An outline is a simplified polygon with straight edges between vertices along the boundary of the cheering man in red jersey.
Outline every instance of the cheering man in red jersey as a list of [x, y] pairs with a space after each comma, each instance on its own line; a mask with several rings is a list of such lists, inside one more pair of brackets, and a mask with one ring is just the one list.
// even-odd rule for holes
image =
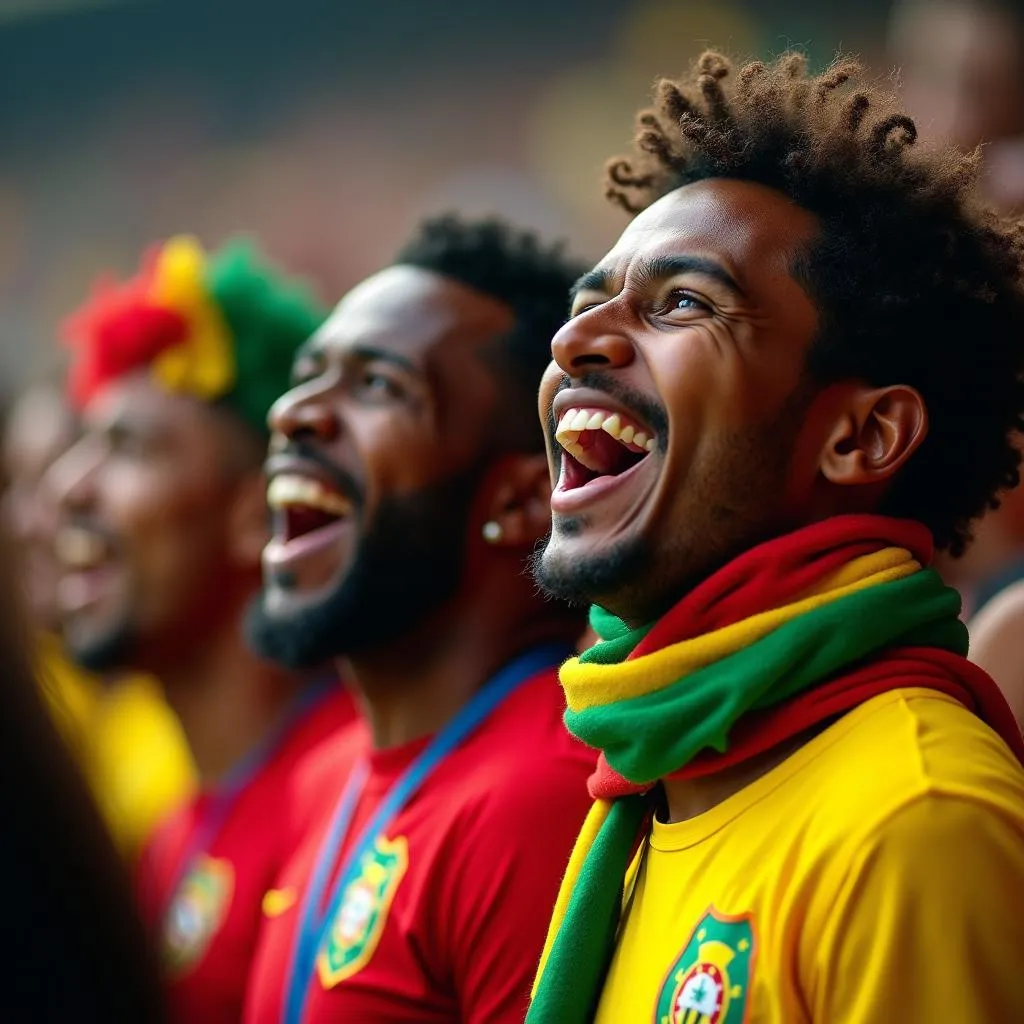
[[175, 238], [150, 256], [138, 278], [121, 287], [107, 286], [68, 323], [75, 354], [69, 383], [83, 419], [83, 436], [50, 471], [63, 516], [57, 546], [64, 570], [59, 589], [65, 637], [74, 656], [87, 668], [104, 671], [132, 668], [156, 675], [179, 715], [202, 781], [202, 791], [147, 844], [139, 871], [144, 912], [159, 937], [174, 1018], [189, 1024], [238, 1021], [265, 890], [274, 877], [281, 848], [278, 817], [284, 786], [299, 755], [352, 718], [351, 703], [333, 681], [307, 681], [254, 658], [244, 642], [241, 625], [246, 606], [260, 587], [260, 556], [267, 536], [264, 477], [266, 410], [285, 387], [293, 354], [324, 317], [301, 291], [274, 278], [244, 245], [234, 245], [209, 258], [190, 238]]
[[550, 484], [535, 409], [535, 391], [577, 271], [557, 253], [495, 222], [465, 223], [447, 218], [426, 224], [393, 265], [352, 290], [295, 362], [296, 387], [273, 407], [269, 490], [275, 533], [264, 555], [265, 598], [254, 614], [252, 635], [261, 651], [298, 665], [347, 654], [364, 719], [312, 756], [292, 804], [299, 817], [295, 852], [264, 904], [266, 917], [244, 1018], [252, 1024], [335, 1021], [521, 1024], [551, 904], [587, 803], [585, 780], [594, 757], [565, 733], [555, 670], [582, 630], [579, 617], [539, 597], [523, 565], [548, 526]]

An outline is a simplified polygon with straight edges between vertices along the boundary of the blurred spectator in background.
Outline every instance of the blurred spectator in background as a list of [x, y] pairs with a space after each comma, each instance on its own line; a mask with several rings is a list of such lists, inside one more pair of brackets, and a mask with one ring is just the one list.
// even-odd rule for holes
[[69, 390], [82, 415], [82, 437], [51, 469], [50, 480], [59, 501], [60, 612], [66, 640], [77, 661], [96, 672], [130, 668], [158, 677], [181, 720], [201, 780], [202, 791], [158, 831], [143, 852], [138, 885], [146, 919], [158, 936], [174, 1018], [192, 1023], [237, 1021], [264, 894], [277, 868], [281, 790], [298, 756], [351, 717], [351, 701], [333, 678], [294, 675], [256, 658], [244, 644], [241, 627], [244, 609], [260, 586], [260, 556], [268, 535], [265, 493], [266, 414], [272, 401], [287, 388], [294, 351], [322, 322], [323, 312], [300, 287], [280, 280], [241, 242], [210, 256], [191, 238], [178, 237], [150, 252], [138, 277], [123, 286], [107, 284], [67, 324], [73, 355]]
[[[892, 51], [901, 68], [905, 102], [926, 140], [952, 143], [966, 152], [982, 146], [982, 188], [990, 201], [1009, 215], [1024, 212], [1024, 22], [1018, 5], [997, 0], [906, 0], [895, 7], [891, 35]], [[962, 592], [972, 635], [972, 657], [995, 677], [1020, 721], [1024, 721], [1024, 585], [1016, 585], [1024, 576], [1024, 486], [1002, 493], [1000, 508], [987, 514], [974, 528], [975, 540], [964, 556], [955, 559], [943, 554], [935, 562], [945, 578]]]
[[1024, 207], [1024, 29], [1018, 9], [1002, 0], [903, 0], [895, 5], [891, 29], [892, 52], [900, 70], [904, 101], [916, 121], [924, 139], [952, 144], [966, 152], [984, 144], [984, 189], [988, 199], [1008, 211]]
[[0, 929], [0, 982], [4, 1021], [40, 1024], [133, 1022], [156, 1024], [164, 1019], [155, 967], [132, 904], [127, 875], [43, 703], [32, 670], [26, 617], [16, 601], [12, 552], [5, 531], [0, 531], [0, 659], [3, 682], [0, 722], [0, 811], [3, 822], [3, 840], [0, 844], [0, 872], [7, 883]]
[[56, 509], [43, 481], [50, 466], [75, 441], [76, 416], [57, 384], [46, 381], [30, 387], [13, 404], [3, 441], [8, 487], [4, 498], [8, 524], [17, 545], [18, 575], [25, 593], [37, 639], [37, 675], [60, 730], [86, 778], [119, 848], [131, 858], [154, 826], [190, 792], [194, 781], [191, 760], [178, 722], [153, 681], [137, 675], [105, 681], [80, 669], [68, 659], [61, 639], [57, 606], [58, 567], [54, 549]]

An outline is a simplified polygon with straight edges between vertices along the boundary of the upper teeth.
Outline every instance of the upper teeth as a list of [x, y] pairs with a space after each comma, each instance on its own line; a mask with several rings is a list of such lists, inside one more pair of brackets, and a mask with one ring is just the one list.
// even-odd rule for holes
[[281, 474], [272, 478], [267, 488], [267, 503], [272, 508], [278, 509], [299, 505], [314, 508], [339, 517], [348, 516], [352, 510], [352, 504], [346, 497], [326, 487], [316, 480], [305, 476], [294, 474]]
[[656, 446], [656, 439], [629, 423], [624, 424], [619, 414], [600, 410], [581, 408], [570, 408], [562, 415], [555, 432], [556, 439], [570, 454], [579, 459], [584, 450], [578, 443], [580, 434], [587, 430], [602, 430], [631, 450], [636, 451], [653, 451]]
[[59, 530], [53, 542], [57, 559], [68, 568], [75, 569], [88, 568], [100, 562], [106, 553], [106, 544], [97, 534], [79, 527], [68, 526]]

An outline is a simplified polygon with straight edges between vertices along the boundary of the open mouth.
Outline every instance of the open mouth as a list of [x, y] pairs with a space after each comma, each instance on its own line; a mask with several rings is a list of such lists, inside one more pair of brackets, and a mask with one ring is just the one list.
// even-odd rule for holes
[[335, 526], [351, 518], [354, 508], [352, 501], [347, 497], [314, 478], [294, 473], [282, 473], [272, 478], [267, 489], [267, 503], [274, 516], [274, 532], [277, 539], [287, 544], [297, 539]]
[[285, 473], [274, 477], [269, 484], [267, 494], [268, 505], [275, 514], [276, 525], [280, 525], [282, 539], [289, 541], [332, 525], [340, 520], [351, 518], [354, 506], [350, 499], [315, 479], [302, 475]]
[[90, 605], [107, 592], [117, 577], [117, 567], [110, 544], [101, 534], [82, 526], [66, 525], [59, 529], [54, 539], [54, 552], [61, 571], [57, 586], [57, 595], [59, 606], [64, 614], [73, 615]]
[[69, 572], [85, 572], [98, 568], [108, 561], [111, 553], [109, 546], [102, 536], [91, 530], [77, 526], [64, 526], [58, 531], [54, 540], [54, 549], [56, 557], [62, 568]]
[[572, 407], [563, 412], [555, 432], [555, 438], [564, 450], [561, 486], [562, 490], [574, 490], [602, 477], [618, 477], [632, 469], [645, 459], [657, 446], [656, 438], [643, 425], [621, 413], [593, 407]]

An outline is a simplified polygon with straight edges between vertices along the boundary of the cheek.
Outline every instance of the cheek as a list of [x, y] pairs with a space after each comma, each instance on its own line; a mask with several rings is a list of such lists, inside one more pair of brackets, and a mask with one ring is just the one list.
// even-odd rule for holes
[[538, 415], [543, 426], [547, 429], [553, 401], [565, 376], [563, 372], [553, 360], [548, 366], [541, 378], [538, 393]]
[[443, 476], [445, 466], [458, 459], [461, 442], [438, 438], [433, 428], [424, 426], [418, 429], [391, 425], [390, 429], [377, 431], [360, 446], [365, 503], [370, 510], [392, 495], [415, 492]]
[[169, 562], [207, 537], [217, 535], [226, 509], [225, 496], [199, 482], [178, 474], [126, 474], [110, 491], [107, 506], [114, 529], [132, 549], [135, 560], [149, 564]]

